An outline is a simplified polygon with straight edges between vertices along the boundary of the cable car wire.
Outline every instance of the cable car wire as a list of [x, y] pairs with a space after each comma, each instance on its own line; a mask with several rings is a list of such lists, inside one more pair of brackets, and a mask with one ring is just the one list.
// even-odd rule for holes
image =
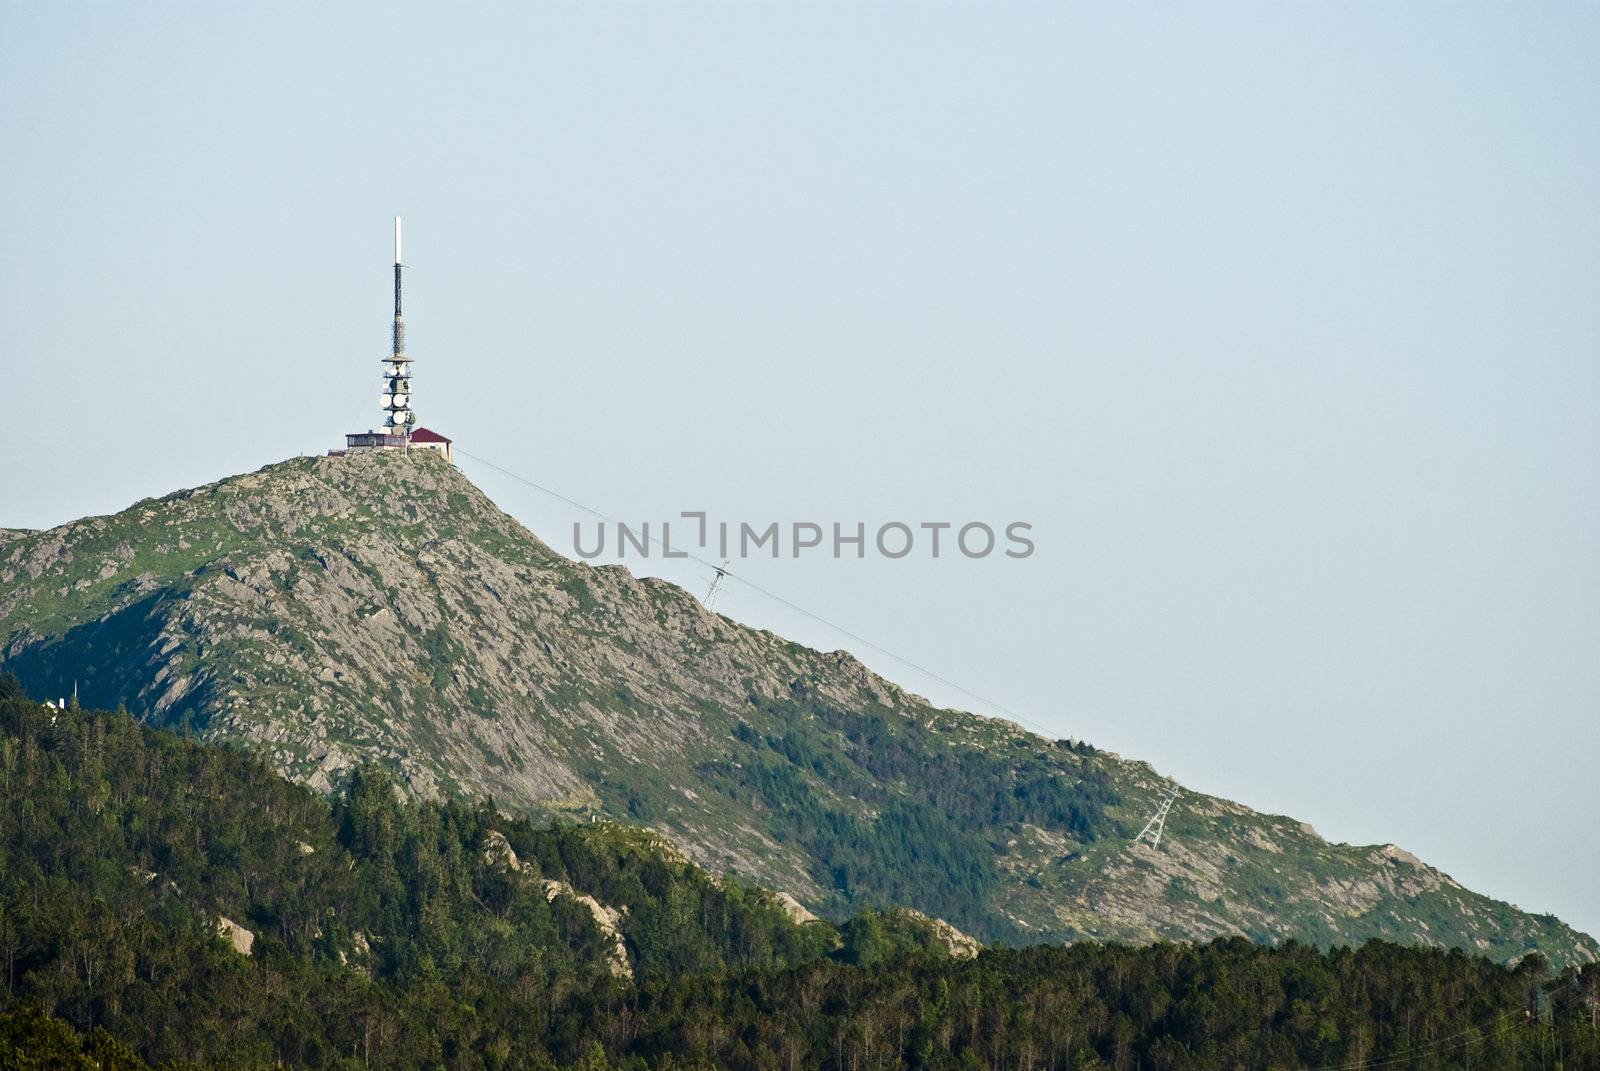
[[[742, 584], [754, 592], [795, 612], [957, 693], [983, 705], [1022, 727], [1030, 729], [1048, 738], [1054, 737], [1053, 731], [1001, 704], [953, 681], [742, 576], [692, 552], [677, 550], [674, 555], [680, 554], [712, 570], [722, 570], [726, 578]], [[621, 523], [598, 510], [542, 485], [498, 464], [469, 452], [456, 445], [454, 453], [484, 466], [609, 524]], [[667, 545], [646, 531], [645, 536], [649, 543]]]

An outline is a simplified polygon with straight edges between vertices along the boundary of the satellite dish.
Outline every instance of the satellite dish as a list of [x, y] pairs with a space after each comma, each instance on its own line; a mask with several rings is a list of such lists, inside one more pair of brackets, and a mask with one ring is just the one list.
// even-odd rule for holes
[[408, 401], [408, 395], [403, 393], [397, 393], [392, 396], [394, 404], [399, 407], [403, 407], [407, 405]]

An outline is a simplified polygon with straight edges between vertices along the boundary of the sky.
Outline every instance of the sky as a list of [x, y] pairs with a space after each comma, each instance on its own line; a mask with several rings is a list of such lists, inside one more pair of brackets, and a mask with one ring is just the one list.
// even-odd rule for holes
[[[1309, 821], [1330, 840], [1400, 844], [1469, 886], [1600, 934], [1600, 370], [1597, 7], [1583, 4], [885, 4], [0, 5], [0, 526], [45, 527], [329, 446], [378, 423], [378, 360], [388, 352], [392, 215], [405, 216], [408, 332], [419, 422], [456, 439], [464, 472], [556, 549], [572, 554], [574, 509], [500, 470], [636, 525], [698, 510], [732, 522], [1031, 524], [1031, 557], [751, 558], [729, 568], [815, 617], [729, 581], [716, 608], [823, 649], [843, 648], [936, 702], [1014, 717], [1150, 763], [1185, 786]], [[629, 557], [622, 564], [704, 591], [711, 575], [701, 563]]]

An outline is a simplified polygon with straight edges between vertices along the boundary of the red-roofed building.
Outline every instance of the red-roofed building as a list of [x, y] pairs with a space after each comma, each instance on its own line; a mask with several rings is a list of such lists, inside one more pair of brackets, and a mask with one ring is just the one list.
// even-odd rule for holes
[[415, 414], [412, 408], [410, 358], [405, 355], [401, 295], [402, 270], [400, 236], [400, 219], [395, 217], [394, 308], [391, 355], [383, 359], [384, 392], [380, 397], [380, 407], [386, 416], [384, 429], [346, 434], [346, 450], [329, 452], [335, 456], [383, 449], [429, 449], [440, 453], [453, 464], [452, 440], [426, 428], [414, 427]]
[[452, 440], [431, 430], [424, 427], [420, 427], [411, 433], [409, 446], [414, 449], [433, 449], [442, 453], [447, 461], [453, 462]]
[[341, 456], [346, 454], [385, 449], [428, 449], [442, 453], [447, 461], [453, 462], [452, 440], [426, 428], [417, 428], [408, 436], [372, 431], [346, 434], [347, 446], [344, 451], [330, 451], [331, 455]]

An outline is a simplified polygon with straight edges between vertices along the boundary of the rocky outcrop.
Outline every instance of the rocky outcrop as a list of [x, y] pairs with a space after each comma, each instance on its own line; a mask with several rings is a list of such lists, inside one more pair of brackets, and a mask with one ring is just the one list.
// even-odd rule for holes
[[[582, 905], [588, 912], [601, 936], [610, 945], [605, 960], [606, 968], [616, 977], [631, 980], [633, 976], [621, 927], [626, 908], [613, 908], [559, 880], [544, 879], [541, 884], [547, 901], [553, 901], [558, 897], [566, 897]], [[528, 881], [537, 875], [527, 870], [504, 835], [499, 830], [491, 830], [486, 836], [482, 856], [487, 865], [503, 872], [528, 875]]]
[[216, 926], [218, 935], [228, 942], [237, 953], [247, 956], [251, 954], [255, 938], [254, 933], [230, 919], [226, 917], [219, 917]]
[[576, 901], [587, 909], [600, 933], [610, 944], [606, 962], [608, 970], [616, 977], [631, 980], [633, 976], [621, 930], [621, 919], [627, 908], [613, 908], [602, 904], [593, 897], [577, 891], [563, 882], [547, 879], [543, 883], [547, 900], [553, 901], [559, 896], [568, 897]]
[[913, 735], [957, 766], [981, 759], [1000, 770], [999, 785], [1025, 761], [1048, 784], [1106, 786], [1096, 837], [1043, 818], [983, 829], [999, 880], [974, 922], [917, 899], [918, 885], [906, 882], [908, 905], [956, 918], [975, 933], [1017, 940], [1202, 938], [1225, 933], [1357, 942], [1371, 935], [1458, 945], [1509, 959], [1535, 947], [1559, 963], [1600, 958], [1600, 945], [1557, 922], [1475, 894], [1398, 849], [1327, 844], [1306, 825], [1184, 788], [1158, 849], [1128, 841], [1160, 803], [1166, 782], [1147, 766], [1075, 742], [1043, 740], [1006, 722], [931, 707], [842, 652], [820, 653], [706, 611], [694, 597], [669, 583], [565, 560], [498, 509], [456, 469], [431, 452], [379, 452], [336, 458], [303, 458], [43, 532], [7, 533], [0, 541], [0, 661], [39, 696], [69, 695], [76, 680], [83, 701], [242, 743], [319, 791], [335, 791], [358, 762], [379, 762], [397, 773], [411, 793], [492, 797], [500, 808], [547, 817], [646, 824], [700, 865], [788, 891], [801, 911], [843, 911], [836, 880], [797, 837], [772, 825], [772, 808], [739, 780], [745, 758], [783, 756], [793, 737], [834, 733], [826, 761], [849, 764], [856, 779], [886, 778], [854, 794], [817, 783], [811, 759], [795, 760], [789, 775], [807, 782], [843, 821], [870, 828], [885, 806], [913, 792], [939, 799], [943, 786], [918, 782], [918, 767], [875, 762], [840, 726], [818, 726], [816, 708], [884, 719], [894, 740]]
[[914, 909], [903, 908], [895, 910], [894, 914], [906, 919], [923, 929], [944, 952], [954, 959], [975, 959], [982, 949], [982, 944], [943, 919], [928, 916]]
[[790, 920], [798, 924], [803, 924], [820, 921], [818, 917], [807, 909], [787, 892], [780, 891], [774, 894], [774, 899], [780, 908]]
[[483, 853], [484, 862], [494, 868], [518, 873], [522, 872], [522, 863], [504, 835], [499, 830], [491, 830], [487, 836]]

